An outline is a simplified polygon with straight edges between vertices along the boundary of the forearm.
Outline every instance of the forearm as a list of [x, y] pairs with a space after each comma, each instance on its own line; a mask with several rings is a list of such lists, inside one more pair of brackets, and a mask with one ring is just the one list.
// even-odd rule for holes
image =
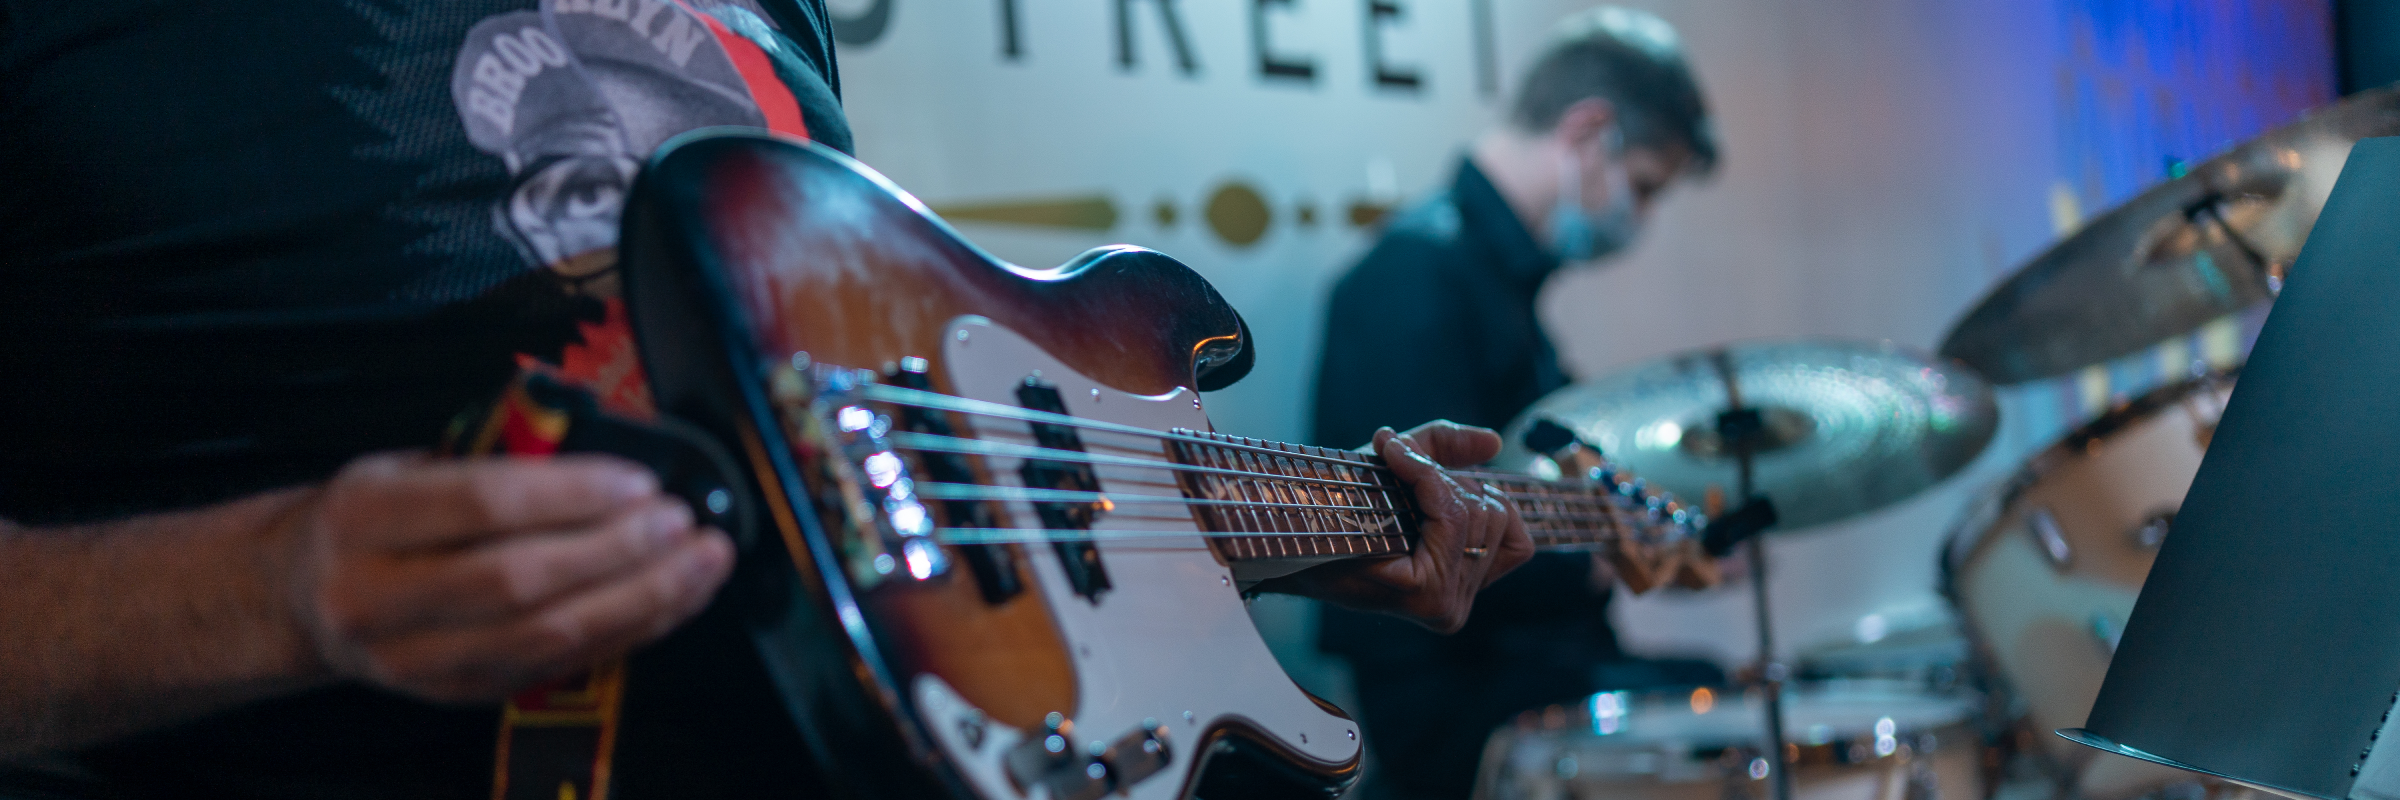
[[0, 759], [85, 745], [175, 722], [321, 682], [323, 669], [296, 620], [286, 582], [296, 556], [279, 527], [307, 493], [297, 490], [266, 494], [210, 508], [73, 528], [31, 529], [0, 523]]

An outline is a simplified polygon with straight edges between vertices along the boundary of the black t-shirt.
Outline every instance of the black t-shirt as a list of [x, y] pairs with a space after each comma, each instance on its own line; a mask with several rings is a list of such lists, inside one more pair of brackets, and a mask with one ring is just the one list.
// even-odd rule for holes
[[[621, 403], [644, 400], [611, 271], [623, 193], [641, 162], [667, 137], [701, 126], [743, 125], [799, 132], [842, 150], [850, 149], [823, 0], [256, 0], [242, 3], [0, 0], [0, 447], [0, 517], [41, 525], [198, 505], [322, 477], [361, 452], [431, 445], [452, 415], [491, 393], [528, 358], [550, 361]], [[77, 754], [52, 765], [129, 795], [488, 798], [496, 727], [493, 708], [441, 708], [350, 685], [258, 705]], [[814, 774], [739, 630], [715, 609], [633, 661], [617, 773], [619, 797], [808, 795]]]

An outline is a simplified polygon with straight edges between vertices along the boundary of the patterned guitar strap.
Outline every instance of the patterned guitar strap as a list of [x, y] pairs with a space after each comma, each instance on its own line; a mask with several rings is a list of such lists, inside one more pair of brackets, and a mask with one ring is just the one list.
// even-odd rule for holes
[[[493, 789], [493, 800], [600, 800], [607, 797], [625, 678], [625, 661], [616, 658], [579, 675], [522, 690], [505, 702], [498, 736]], [[574, 420], [570, 410], [541, 402], [529, 388], [530, 374], [515, 380], [478, 420], [471, 411], [454, 425], [449, 450], [460, 455], [507, 454], [545, 456], [560, 452]]]
[[[538, 369], [521, 373], [489, 407], [469, 412], [453, 424], [446, 451], [458, 455], [545, 456], [569, 452], [605, 452], [645, 465], [659, 476], [662, 489], [691, 505], [696, 521], [743, 537], [749, 503], [741, 500], [740, 475], [720, 447], [698, 430], [667, 420], [636, 421], [630, 414], [602, 408], [601, 400]], [[610, 795], [610, 779], [627, 671], [622, 658], [595, 666], [584, 674], [535, 686], [513, 695], [504, 705], [495, 758], [493, 800], [604, 800]]]

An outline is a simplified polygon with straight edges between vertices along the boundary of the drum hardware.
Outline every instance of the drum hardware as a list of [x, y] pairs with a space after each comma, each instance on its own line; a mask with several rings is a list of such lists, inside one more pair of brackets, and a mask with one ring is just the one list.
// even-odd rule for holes
[[2053, 567], [2063, 570], [2071, 563], [2073, 552], [2049, 508], [2037, 508], [2027, 514], [2027, 529], [2034, 537]]
[[2353, 144], [2361, 138], [2400, 134], [2400, 87], [2364, 91], [2208, 160], [2093, 219], [2022, 266], [1951, 329], [1939, 353], [1962, 361], [1996, 383], [2013, 384], [2055, 376], [2140, 350], [2224, 316], [2273, 300], [2321, 210]]
[[[1897, 502], [1949, 476], [1982, 451], [1996, 426], [1997, 412], [1988, 384], [1962, 367], [1914, 355], [1889, 344], [1801, 341], [1736, 344], [1654, 361], [1590, 384], [1566, 388], [1540, 401], [1511, 428], [1511, 450], [1499, 462], [1542, 474], [1559, 474], [1566, 466], [1541, 455], [1556, 428], [1606, 449], [1612, 459], [1655, 485], [1681, 494], [1721, 498], [1727, 485], [1746, 502], [1733, 512], [1711, 507], [1712, 526], [1701, 535], [1705, 550], [1721, 555], [1747, 537], [1753, 613], [1757, 621], [1759, 661], [1750, 670], [1762, 691], [1766, 752], [1795, 753], [1783, 737], [1781, 693], [1791, 669], [1775, 660], [1764, 547], [1752, 534], [1781, 523], [1789, 530], [1830, 522]], [[1792, 798], [1791, 776], [1760, 758], [1758, 766], [1779, 800]]]
[[[2175, 510], [2169, 509], [2155, 512], [2139, 527], [2133, 532], [2133, 538], [2136, 545], [2146, 550], [2154, 551], [2161, 547], [2169, 532], [2175, 516]], [[2196, 437], [2204, 449], [2208, 441], [2205, 437]], [[2213, 426], [2206, 426], [2213, 430]]]
[[1956, 624], [1946, 621], [1930, 624], [1918, 623], [1895, 629], [1887, 627], [1872, 638], [1862, 635], [1800, 649], [1794, 661], [1796, 680], [1811, 683], [1869, 680], [1911, 685], [1936, 695], [1959, 692], [1967, 683], [1961, 670], [1971, 661], [1969, 641]]
[[2112, 657], [2117, 650], [2123, 635], [2123, 626], [2104, 612], [2095, 612], [2091, 619], [2091, 630], [2106, 652]]
[[[1631, 798], [1635, 800], [1752, 800], [1762, 795], [1773, 772], [1753, 736], [1765, 709], [1764, 691], [1707, 688], [1643, 693], [1607, 692], [1593, 696], [1580, 706], [1555, 706], [1527, 711], [1495, 733], [1487, 747], [1475, 797], [1479, 800], [1541, 800], [1573, 798]], [[1930, 800], [1984, 797], [1977, 733], [1971, 723], [1978, 698], [1962, 693], [1930, 693], [1898, 681], [1852, 680], [1797, 684], [1787, 697], [1786, 773], [1796, 776], [1798, 796], [1811, 800], [1862, 798]]]
[[[1764, 698], [1767, 751], [1784, 757], [1782, 766], [1768, 764], [1775, 800], [1792, 800], [1795, 791], [1790, 770], [1799, 759], [1788, 756], [1782, 693], [1787, 670], [1775, 661], [1767, 585], [1766, 553], [1762, 540], [1753, 535], [1748, 542], [1747, 555], [1758, 644], [1758, 662]], [[1784, 427], [1792, 438], [1769, 438], [1765, 413], [1744, 402], [1739, 374], [1727, 349], [1712, 351], [1708, 360], [1725, 388], [1725, 410], [1716, 415], [1717, 454], [1729, 449], [1736, 465], [1738, 494], [1745, 499], [1761, 498], [1755, 486], [1755, 458], [1763, 446], [1780, 451], [1800, 441], [1815, 425]], [[1787, 409], [1776, 408], [1777, 413], [1798, 416]], [[1689, 451], [1704, 457], [1708, 454], [1694, 448]]]

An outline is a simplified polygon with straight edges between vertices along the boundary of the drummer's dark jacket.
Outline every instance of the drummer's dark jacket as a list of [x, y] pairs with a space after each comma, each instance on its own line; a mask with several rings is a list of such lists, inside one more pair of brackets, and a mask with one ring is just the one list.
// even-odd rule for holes
[[[40, 526], [184, 508], [321, 479], [362, 452], [435, 445], [449, 419], [492, 393], [530, 358], [571, 376], [634, 374], [621, 316], [591, 280], [613, 264], [617, 212], [633, 172], [664, 138], [706, 124], [772, 127], [849, 148], [823, 0], [253, 0], [238, 3], [0, 0], [0, 381], [0, 518]], [[31, 764], [0, 764], [0, 796], [489, 799], [499, 718], [497, 706], [439, 706], [359, 685], [339, 685], [241, 708]], [[817, 797], [818, 773], [737, 622], [717, 607], [630, 662], [614, 797]]]
[[[1394, 217], [1370, 252], [1339, 281], [1330, 296], [1314, 405], [1314, 440], [1326, 446], [1357, 447], [1382, 425], [1403, 429], [1438, 418], [1499, 429], [1537, 399], [1569, 382], [1536, 313], [1539, 291], [1561, 262], [1540, 245], [1486, 176], [1468, 159], [1462, 159], [1448, 189]], [[1366, 741], [1376, 759], [1370, 790], [1377, 797], [1466, 798], [1485, 735], [1515, 712], [1594, 692], [1596, 667], [1621, 657], [1606, 615], [1609, 594], [1592, 586], [1588, 556], [1541, 555], [1481, 593], [1465, 629], [1446, 638], [1397, 619], [1327, 608], [1322, 616], [1320, 647], [1349, 660], [1356, 678]]]

